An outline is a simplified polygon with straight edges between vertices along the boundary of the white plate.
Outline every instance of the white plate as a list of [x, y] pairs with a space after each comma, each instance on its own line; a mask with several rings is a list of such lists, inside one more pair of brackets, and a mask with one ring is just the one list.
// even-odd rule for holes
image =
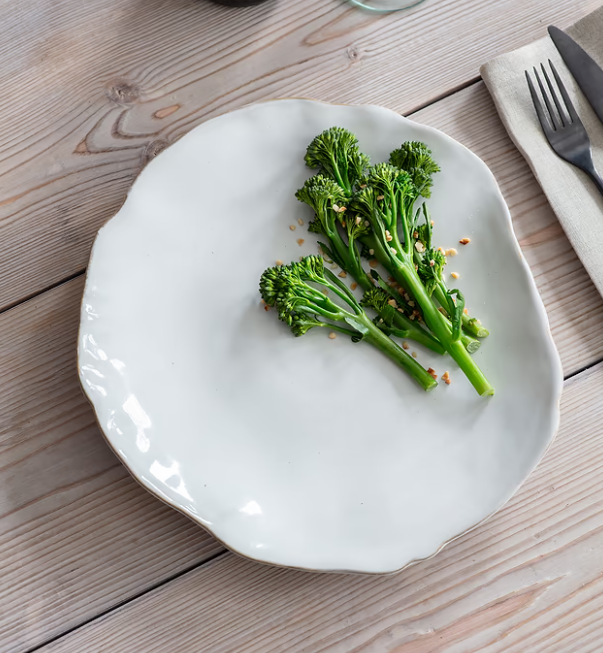
[[[82, 307], [79, 352], [80, 378], [108, 441], [134, 476], [151, 492], [197, 521], [233, 550], [263, 562], [316, 570], [391, 572], [437, 552], [442, 545], [484, 520], [510, 498], [540, 459], [557, 429], [562, 372], [541, 301], [512, 231], [510, 216], [494, 179], [484, 163], [464, 147], [438, 131], [414, 123], [384, 108], [336, 106], [301, 100], [267, 102], [225, 115], [201, 125], [151, 162], [136, 181], [121, 211], [100, 230], [93, 248]], [[426, 141], [441, 166], [430, 202], [437, 243], [449, 248], [467, 235], [473, 242], [449, 261], [472, 311], [492, 332], [475, 357], [497, 391], [493, 398], [479, 398], [451, 360], [417, 349], [420, 362], [452, 376], [452, 383], [425, 394], [394, 365], [369, 346], [340, 337], [330, 341], [321, 329], [296, 340], [276, 316], [261, 309], [257, 285], [261, 272], [279, 258], [288, 261], [316, 251], [315, 238], [299, 225], [294, 233], [288, 226], [312, 217], [308, 208], [295, 200], [294, 193], [311, 173], [302, 163], [307, 143], [317, 134], [333, 124], [352, 129], [373, 161], [385, 160], [390, 150], [409, 139]]]

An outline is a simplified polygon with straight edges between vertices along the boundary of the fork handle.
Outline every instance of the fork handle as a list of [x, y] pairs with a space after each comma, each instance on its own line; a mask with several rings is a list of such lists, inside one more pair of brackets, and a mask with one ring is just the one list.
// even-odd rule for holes
[[594, 183], [598, 189], [602, 196], [603, 194], [603, 179], [596, 169], [592, 166], [587, 168], [584, 170]]

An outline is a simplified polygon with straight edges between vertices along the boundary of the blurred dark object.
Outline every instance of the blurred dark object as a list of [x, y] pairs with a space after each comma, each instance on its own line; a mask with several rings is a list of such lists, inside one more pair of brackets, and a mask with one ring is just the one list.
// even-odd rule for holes
[[222, 5], [229, 6], [237, 6], [239, 7], [256, 5], [261, 4], [267, 0], [212, 0], [215, 2]]

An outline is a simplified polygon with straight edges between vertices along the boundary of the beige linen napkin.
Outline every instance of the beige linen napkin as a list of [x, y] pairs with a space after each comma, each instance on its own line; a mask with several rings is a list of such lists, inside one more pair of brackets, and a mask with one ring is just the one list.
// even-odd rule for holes
[[[603, 127], [572, 77], [547, 33], [546, 37], [518, 50], [501, 56], [482, 66], [481, 74], [492, 96], [500, 116], [512, 139], [529, 164], [574, 248], [600, 293], [603, 295], [603, 198], [585, 174], [556, 156], [546, 141], [535, 113], [526, 82], [524, 71], [552, 59], [587, 130], [592, 144], [594, 161], [599, 173], [603, 175]], [[603, 6], [564, 31], [574, 38], [603, 68]]]

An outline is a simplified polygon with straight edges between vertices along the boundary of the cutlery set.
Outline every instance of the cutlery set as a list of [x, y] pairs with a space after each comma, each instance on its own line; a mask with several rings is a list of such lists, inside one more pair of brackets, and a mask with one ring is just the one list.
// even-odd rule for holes
[[[525, 71], [526, 78], [536, 113], [546, 138], [554, 152], [561, 158], [585, 172], [603, 195], [603, 179], [596, 169], [593, 160], [590, 138], [571, 101], [562, 80], [553, 63], [549, 60], [548, 65], [552, 74], [552, 78], [544, 64], [540, 64], [540, 70], [533, 68], [534, 83], [529, 72]], [[548, 30], [550, 36], [564, 61], [598, 118], [603, 124], [603, 71], [599, 66], [572, 38], [556, 27], [550, 26]]]

